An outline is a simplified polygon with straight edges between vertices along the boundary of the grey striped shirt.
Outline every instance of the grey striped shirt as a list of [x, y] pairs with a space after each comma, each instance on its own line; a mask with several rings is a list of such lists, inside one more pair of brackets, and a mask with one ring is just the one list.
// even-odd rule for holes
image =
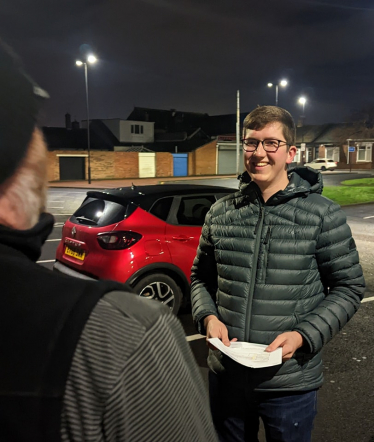
[[99, 301], [86, 324], [76, 349], [65, 390], [61, 423], [62, 441], [93, 441], [169, 442], [217, 441], [209, 410], [208, 400], [204, 384], [178, 319], [163, 306], [123, 292], [114, 292]]

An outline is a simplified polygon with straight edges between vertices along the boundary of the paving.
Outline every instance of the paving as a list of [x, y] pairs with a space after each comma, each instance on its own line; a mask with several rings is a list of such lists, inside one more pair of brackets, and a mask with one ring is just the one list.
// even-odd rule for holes
[[139, 178], [121, 179], [91, 180], [91, 184], [86, 181], [81, 180], [75, 181], [50, 181], [48, 184], [50, 188], [68, 188], [89, 189], [123, 187], [131, 186], [132, 184], [139, 185], [147, 185], [162, 184], [168, 182], [188, 181], [192, 180], [196, 181], [209, 179], [224, 178], [237, 178], [236, 174], [231, 175], [189, 176], [177, 177], [173, 176], [171, 177]]
[[[219, 179], [224, 179], [229, 178], [234, 179], [238, 176], [234, 174], [229, 175], [209, 175], [174, 177], [176, 176], [166, 177], [141, 178], [92, 180], [90, 185], [87, 180], [67, 181], [49, 181], [49, 187], [76, 188], [89, 189], [121, 187], [131, 186], [132, 184], [139, 185], [146, 185], [161, 184], [167, 182], [172, 182], [196, 180]], [[342, 169], [333, 172], [329, 171], [323, 172], [323, 175], [330, 174], [333, 176], [342, 173], [348, 173], [350, 170]], [[374, 175], [374, 169], [353, 170], [354, 173], [366, 174], [370, 174]]]

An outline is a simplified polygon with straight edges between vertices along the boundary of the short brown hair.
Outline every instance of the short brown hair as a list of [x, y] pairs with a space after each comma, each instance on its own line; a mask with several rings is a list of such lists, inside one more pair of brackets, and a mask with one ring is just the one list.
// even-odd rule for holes
[[283, 127], [283, 134], [287, 143], [291, 146], [295, 144], [296, 134], [296, 127], [293, 119], [290, 113], [285, 109], [275, 106], [259, 106], [247, 115], [243, 122], [243, 133], [245, 137], [246, 130], [260, 130], [269, 124], [277, 122], [281, 123]]

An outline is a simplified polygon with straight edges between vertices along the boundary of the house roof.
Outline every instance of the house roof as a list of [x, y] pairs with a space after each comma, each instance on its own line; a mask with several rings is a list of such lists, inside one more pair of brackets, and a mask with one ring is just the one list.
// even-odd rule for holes
[[169, 110], [135, 107], [126, 120], [131, 120], [149, 122], [155, 122], [155, 134], [159, 131], [164, 132], [179, 132], [183, 131], [190, 132], [195, 130], [202, 125], [203, 122], [208, 118], [208, 114], [192, 112], [179, 111], [175, 109], [169, 109]]
[[347, 139], [367, 139], [374, 138], [374, 129], [369, 129], [360, 123], [330, 123], [332, 124], [302, 126], [297, 128], [296, 145], [299, 145], [303, 142], [307, 144], [318, 145], [341, 145], [346, 144]]
[[126, 152], [154, 152], [154, 151], [143, 146], [122, 146], [121, 144], [120, 148], [115, 148], [119, 146], [115, 146], [114, 149], [115, 151]]
[[[229, 134], [236, 134], [236, 127], [237, 117], [236, 112], [232, 114], [216, 115], [211, 116], [206, 120], [202, 126], [202, 128], [207, 134], [211, 136], [215, 136]], [[248, 112], [240, 113], [240, 124], [242, 128], [243, 119], [247, 116]]]
[[[64, 127], [42, 127], [43, 133], [46, 139], [49, 150], [87, 150], [87, 128], [76, 128], [68, 129]], [[95, 119], [90, 121], [90, 148], [94, 150], [113, 150], [114, 145], [122, 145], [105, 124], [100, 120]]]

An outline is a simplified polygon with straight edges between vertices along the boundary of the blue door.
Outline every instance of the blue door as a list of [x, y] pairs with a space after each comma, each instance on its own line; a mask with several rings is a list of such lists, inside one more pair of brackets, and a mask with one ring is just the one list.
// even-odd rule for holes
[[171, 155], [173, 155], [173, 172], [174, 176], [187, 176], [187, 172], [188, 166], [187, 168], [188, 160], [188, 154], [186, 153], [176, 153]]

